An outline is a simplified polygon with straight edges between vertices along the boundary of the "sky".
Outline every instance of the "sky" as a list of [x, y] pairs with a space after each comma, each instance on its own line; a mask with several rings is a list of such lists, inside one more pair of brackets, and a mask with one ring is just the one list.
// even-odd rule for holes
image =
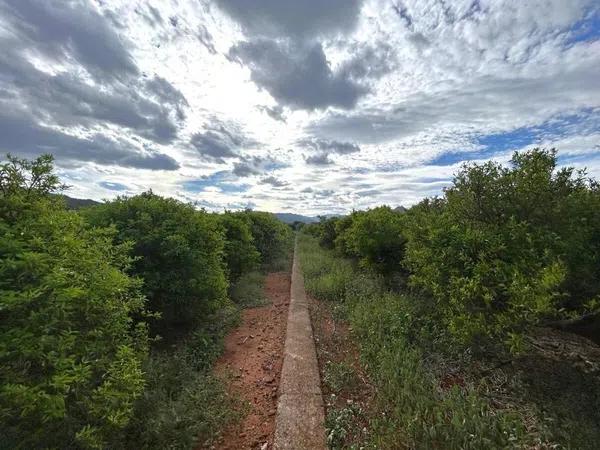
[[125, 0], [0, 0], [0, 152], [30, 158], [46, 152], [55, 156], [57, 170], [72, 197], [102, 200], [151, 190], [215, 211], [246, 208], [307, 214], [339, 214], [382, 204], [411, 206], [427, 196], [440, 195], [463, 163], [495, 160], [506, 164], [514, 151], [537, 147], [557, 147], [560, 164], [587, 168], [590, 175], [600, 179], [600, 3], [596, 0], [178, 0], [145, 1]]

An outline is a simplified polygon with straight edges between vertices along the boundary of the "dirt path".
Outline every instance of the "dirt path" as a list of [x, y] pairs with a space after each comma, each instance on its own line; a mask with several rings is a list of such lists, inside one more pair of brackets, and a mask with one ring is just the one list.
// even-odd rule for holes
[[272, 273], [267, 276], [265, 283], [265, 295], [270, 304], [266, 306], [244, 310], [241, 325], [226, 337], [224, 353], [217, 363], [215, 372], [225, 374], [229, 373], [233, 375], [229, 388], [249, 404], [249, 411], [242, 421], [224, 432], [223, 439], [214, 448], [231, 450], [254, 449], [266, 450], [272, 448], [275, 425], [278, 389], [283, 359], [283, 348], [285, 339], [287, 315], [290, 298], [290, 273]]

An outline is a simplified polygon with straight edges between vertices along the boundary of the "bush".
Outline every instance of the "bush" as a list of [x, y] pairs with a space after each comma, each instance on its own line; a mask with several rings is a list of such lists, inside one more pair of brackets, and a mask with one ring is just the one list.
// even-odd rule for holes
[[223, 262], [224, 238], [217, 219], [204, 211], [196, 211], [193, 206], [148, 192], [131, 198], [120, 197], [113, 201], [88, 209], [85, 213], [89, 221], [96, 226], [113, 226], [117, 229], [116, 243], [133, 241], [132, 253], [136, 258], [132, 268], [132, 273], [144, 279], [144, 290], [149, 300], [150, 310], [161, 314], [158, 330], [164, 333], [181, 327], [188, 328], [203, 321], [221, 306], [226, 297], [227, 285]]
[[225, 235], [224, 258], [230, 281], [236, 281], [240, 276], [257, 268], [259, 264], [261, 255], [256, 248], [254, 244], [254, 238], [251, 231], [251, 224], [247, 217], [243, 215], [226, 212], [216, 216], [224, 229]]
[[342, 231], [338, 238], [338, 246], [343, 240], [344, 253], [357, 256], [362, 266], [386, 275], [390, 275], [401, 270], [406, 240], [404, 236], [404, 228], [401, 215], [395, 212], [389, 206], [383, 206], [360, 213], [352, 214], [350, 224]]
[[0, 431], [3, 448], [47, 448], [103, 447], [113, 434], [127, 426], [133, 414], [134, 403], [145, 389], [142, 366], [147, 350], [147, 333], [145, 325], [133, 318], [143, 317], [145, 300], [140, 293], [140, 282], [124, 274], [131, 262], [128, 256], [129, 244], [113, 245], [114, 230], [105, 228], [90, 229], [77, 214], [65, 210], [63, 203], [50, 195], [60, 188], [57, 177], [52, 173], [52, 157], [43, 155], [34, 161], [19, 160], [9, 156], [9, 162], [0, 166]]
[[[531, 443], [534, 437], [526, 435], [522, 420], [516, 413], [491, 407], [490, 402], [471, 386], [440, 389], [440, 381], [424, 364], [425, 356], [417, 344], [420, 317], [415, 314], [416, 299], [403, 295], [386, 292], [382, 280], [365, 274], [353, 272], [339, 297], [329, 297], [330, 302], [343, 302], [353, 337], [360, 345], [361, 359], [376, 389], [375, 409], [370, 420], [372, 443], [376, 448], [446, 448], [450, 449], [507, 448], [521, 448]], [[346, 263], [318, 247], [314, 239], [304, 235], [300, 237], [300, 256], [308, 292], [319, 297], [320, 279], [327, 278], [329, 272]], [[352, 415], [359, 413], [346, 409], [327, 415], [330, 445], [337, 447], [344, 441]], [[334, 368], [326, 367], [326, 381], [335, 384], [348, 381], [349, 375], [343, 366]]]
[[222, 382], [208, 373], [195, 369], [189, 358], [190, 349], [185, 349], [168, 352], [155, 352], [145, 365], [143, 370], [148, 374], [147, 388], [137, 404], [134, 418], [125, 431], [114, 439], [113, 448], [180, 449], [195, 448], [211, 442], [229, 422], [239, 416], [235, 412], [237, 405], [236, 399], [228, 395]]
[[254, 243], [261, 256], [261, 261], [264, 267], [268, 267], [275, 266], [277, 269], [283, 266], [282, 260], [289, 261], [289, 256], [292, 246], [292, 238], [293, 234], [291, 228], [279, 220], [271, 213], [251, 211], [246, 211], [241, 214], [249, 220], [251, 224], [251, 232], [254, 239]]
[[545, 319], [580, 313], [600, 294], [600, 192], [596, 183], [570, 168], [556, 170], [556, 151], [535, 150], [514, 155], [511, 168], [492, 163], [465, 166], [455, 178], [453, 186], [446, 191], [443, 199], [425, 201], [407, 213], [407, 236], [406, 265], [410, 269], [412, 284], [422, 289], [436, 300], [438, 309], [443, 313], [445, 325], [460, 342], [468, 344], [504, 341], [514, 352], [522, 349], [522, 333], [529, 326]]

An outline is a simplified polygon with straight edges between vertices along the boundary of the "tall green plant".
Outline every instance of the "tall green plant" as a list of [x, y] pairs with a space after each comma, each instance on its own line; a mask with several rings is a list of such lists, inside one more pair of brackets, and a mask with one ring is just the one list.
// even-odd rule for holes
[[224, 251], [224, 259], [230, 281], [236, 281], [244, 274], [249, 272], [257, 268], [259, 264], [261, 256], [254, 243], [254, 239], [251, 228], [251, 224], [247, 217], [238, 213], [225, 212], [225, 213], [217, 215], [219, 222], [223, 228], [225, 236]]
[[436, 299], [439, 310], [443, 312], [448, 329], [463, 343], [481, 343], [504, 340], [513, 350], [519, 350], [522, 344], [521, 333], [529, 326], [545, 319], [559, 317], [570, 311], [576, 313], [583, 310], [586, 304], [600, 293], [600, 240], [599, 194], [597, 184], [572, 168], [557, 169], [555, 150], [534, 150], [514, 155], [509, 168], [492, 162], [465, 166], [457, 175], [452, 186], [446, 191], [443, 200], [426, 200], [408, 213], [406, 266], [412, 271], [411, 281]]
[[130, 244], [112, 245], [114, 230], [105, 228], [90, 229], [76, 213], [66, 211], [63, 204], [51, 194], [60, 190], [61, 186], [53, 172], [52, 157], [45, 155], [33, 161], [12, 158], [0, 167], [0, 443], [3, 448], [46, 448], [104, 447], [112, 435], [125, 427], [132, 416], [134, 403], [144, 389], [144, 379], [141, 366], [147, 350], [147, 333], [145, 324], [137, 320], [144, 315], [145, 298], [139, 293], [140, 282], [124, 274], [131, 261], [127, 255]]
[[157, 329], [164, 334], [182, 326], [191, 326], [202, 321], [215, 311], [226, 297], [227, 283], [223, 262], [224, 238], [217, 219], [204, 211], [198, 211], [192, 206], [170, 198], [164, 198], [149, 192], [129, 198], [120, 197], [113, 201], [88, 209], [85, 213], [90, 222], [98, 226], [115, 226], [117, 243], [133, 241], [132, 253], [136, 258], [132, 268], [132, 273], [144, 278], [144, 291], [148, 298], [150, 310], [163, 315]]

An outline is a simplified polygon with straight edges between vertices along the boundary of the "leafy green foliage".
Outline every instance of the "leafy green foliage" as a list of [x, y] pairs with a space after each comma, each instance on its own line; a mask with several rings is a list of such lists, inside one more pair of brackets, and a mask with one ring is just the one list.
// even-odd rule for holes
[[217, 215], [219, 222], [224, 229], [225, 234], [224, 257], [225, 262], [228, 272], [230, 281], [235, 281], [243, 274], [252, 271], [258, 267], [261, 255], [254, 245], [254, 238], [252, 234], [250, 219], [245, 214], [224, 212], [224, 214]]
[[261, 256], [261, 262], [266, 268], [280, 262], [283, 259], [288, 261], [290, 252], [292, 247], [292, 229], [279, 220], [271, 213], [252, 211], [246, 211], [242, 213], [251, 223], [251, 232], [254, 239], [254, 243]]
[[152, 311], [162, 314], [159, 329], [163, 334], [174, 328], [200, 323], [221, 305], [226, 297], [227, 283], [222, 259], [225, 242], [217, 219], [208, 213], [195, 210], [192, 206], [148, 192], [134, 197], [122, 198], [88, 209], [85, 213], [90, 222], [98, 226], [114, 226], [117, 231], [116, 242], [134, 241], [132, 252], [136, 259], [132, 267], [132, 273], [143, 278], [145, 292], [149, 300], [149, 307]]
[[210, 374], [196, 369], [188, 356], [194, 351], [189, 348], [173, 351], [155, 352], [144, 365], [144, 371], [147, 375], [147, 388], [137, 403], [133, 420], [123, 433], [115, 438], [115, 447], [124, 448], [173, 449], [192, 449], [211, 442], [230, 421], [238, 417], [236, 399], [228, 395], [222, 382]]
[[264, 294], [264, 285], [265, 277], [261, 272], [254, 271], [243, 275], [230, 287], [230, 297], [234, 303], [245, 308], [265, 305], [267, 301]]
[[406, 241], [404, 230], [403, 215], [394, 211], [388, 206], [382, 206], [365, 211], [354, 211], [348, 216], [325, 219], [318, 223], [307, 225], [302, 232], [318, 237], [320, 245], [325, 248], [331, 249], [335, 248], [339, 254], [347, 257], [356, 258], [363, 267], [388, 276], [403, 272], [402, 264]]
[[360, 263], [365, 267], [380, 273], [388, 275], [401, 270], [401, 264], [403, 259], [406, 240], [403, 235], [403, 229], [402, 216], [387, 206], [382, 206], [351, 216], [352, 220], [350, 224], [341, 234], [338, 243], [343, 239], [346, 254], [358, 255]]
[[408, 212], [406, 264], [410, 270], [412, 284], [423, 289], [437, 301], [437, 308], [443, 312], [445, 325], [459, 341], [468, 344], [489, 342], [500, 337], [514, 352], [522, 349], [521, 333], [528, 326], [546, 318], [559, 316], [569, 311], [581, 311], [587, 303], [600, 293], [600, 226], [599, 191], [596, 183], [585, 178], [583, 173], [567, 168], [556, 171], [556, 155], [554, 151], [535, 150], [513, 156], [512, 167], [503, 167], [495, 163], [465, 166], [441, 200], [427, 200]]
[[[370, 423], [372, 444], [377, 448], [445, 448], [454, 449], [473, 448], [519, 448], [531, 442], [532, 436], [526, 435], [521, 418], [513, 412], [496, 409], [471, 386], [440, 389], [440, 381], [424, 365], [423, 353], [415, 343], [415, 333], [420, 317], [414, 314], [415, 299], [386, 292], [382, 280], [355, 272], [350, 280], [339, 281], [345, 284], [337, 289], [344, 296], [328, 300], [344, 303], [353, 334], [360, 346], [362, 360], [376, 388], [376, 400], [377, 410]], [[345, 262], [318, 247], [313, 239], [301, 234], [299, 251], [307, 289], [313, 295], [319, 296], [320, 279], [327, 278], [329, 272]], [[357, 411], [350, 407], [333, 412], [327, 417], [330, 445], [337, 449], [349, 431], [348, 426]], [[331, 368], [325, 370], [328, 378], [336, 382], [347, 377], [349, 373], [342, 367]]]
[[49, 196], [61, 188], [57, 178], [52, 172], [52, 157], [43, 156], [32, 162], [12, 158], [0, 167], [0, 430], [4, 445], [13, 448], [62, 447], [103, 447], [112, 434], [124, 428], [132, 417], [135, 402], [145, 388], [142, 366], [147, 350], [147, 331], [144, 323], [136, 319], [144, 316], [145, 300], [140, 293], [140, 282], [125, 273], [131, 262], [128, 256], [129, 244], [112, 245], [114, 230], [107, 228], [90, 229], [78, 215], [65, 210], [62, 202]]

